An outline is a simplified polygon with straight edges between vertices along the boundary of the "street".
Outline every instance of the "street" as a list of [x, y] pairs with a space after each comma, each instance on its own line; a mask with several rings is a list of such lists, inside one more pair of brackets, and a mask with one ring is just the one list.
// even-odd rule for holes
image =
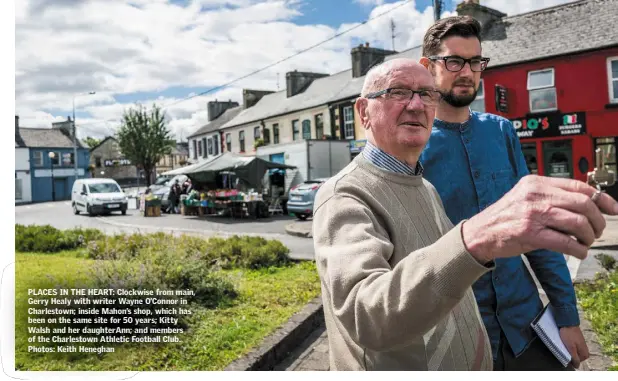
[[79, 227], [99, 229], [109, 234], [124, 232], [141, 232], [145, 233], [161, 231], [177, 234], [189, 234], [209, 237], [213, 236], [246, 235], [258, 235], [268, 239], [278, 239], [291, 250], [290, 256], [294, 259], [314, 259], [313, 240], [289, 236], [285, 232], [284, 226], [295, 220], [291, 216], [273, 216], [269, 218], [256, 220], [248, 219], [233, 219], [226, 217], [214, 217], [202, 218], [195, 216], [184, 216], [177, 214], [162, 214], [161, 217], [144, 218], [138, 210], [127, 210], [125, 217], [119, 213], [114, 213], [110, 215], [91, 217], [85, 214], [74, 215], [69, 201], [61, 201], [36, 204], [15, 206], [15, 223], [25, 225], [50, 225], [60, 229], [67, 229]]

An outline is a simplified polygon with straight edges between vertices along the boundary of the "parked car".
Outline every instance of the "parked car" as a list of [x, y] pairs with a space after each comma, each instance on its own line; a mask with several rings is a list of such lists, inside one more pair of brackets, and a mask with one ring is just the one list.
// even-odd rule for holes
[[179, 184], [181, 185], [189, 178], [185, 175], [176, 175], [162, 186], [158, 187], [155, 191], [151, 192], [161, 200], [161, 207], [162, 211], [167, 211], [170, 204], [169, 195], [172, 185], [178, 180]]
[[290, 190], [287, 205], [287, 211], [293, 213], [298, 219], [305, 220], [313, 215], [313, 209], [314, 199], [317, 192], [321, 185], [329, 179], [328, 178], [309, 180], [295, 186]]
[[113, 211], [119, 211], [125, 216], [129, 200], [116, 181], [112, 179], [100, 178], [94, 179], [78, 179], [73, 185], [71, 198], [73, 211], [76, 215], [83, 211], [91, 216], [99, 214], [107, 214]]

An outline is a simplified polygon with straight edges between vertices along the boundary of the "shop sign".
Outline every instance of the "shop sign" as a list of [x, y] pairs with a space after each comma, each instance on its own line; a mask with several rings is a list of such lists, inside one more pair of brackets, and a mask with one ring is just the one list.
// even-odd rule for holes
[[519, 138], [533, 138], [556, 137], [576, 135], [581, 135], [586, 133], [585, 112], [565, 113], [567, 114], [553, 113], [543, 114], [530, 118], [521, 118], [511, 120]]
[[362, 151], [366, 144], [366, 140], [354, 140], [350, 141], [350, 152], [353, 153], [359, 153]]
[[132, 165], [130, 160], [126, 159], [108, 159], [104, 161], [104, 166], [107, 167], [124, 166], [128, 166]]
[[495, 103], [497, 111], [507, 113], [508, 111], [508, 92], [506, 88], [497, 84], [495, 86]]

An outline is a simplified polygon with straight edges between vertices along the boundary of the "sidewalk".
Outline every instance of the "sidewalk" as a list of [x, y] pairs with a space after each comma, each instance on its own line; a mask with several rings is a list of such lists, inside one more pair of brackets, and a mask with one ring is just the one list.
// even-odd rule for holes
[[[295, 371], [325, 371], [329, 370], [328, 340], [325, 328], [322, 326], [314, 331], [288, 358], [274, 370]], [[601, 252], [612, 255], [618, 259], [618, 217], [606, 217], [607, 226], [603, 235], [593, 246], [588, 257], [583, 262], [575, 258], [567, 257], [567, 263], [573, 279], [592, 279], [595, 273], [602, 270], [594, 256]], [[591, 358], [580, 366], [580, 371], [585, 371], [599, 367], [598, 364], [608, 365], [604, 361], [605, 356], [601, 356], [601, 348], [597, 341], [593, 339], [594, 335], [589, 322], [583, 319], [580, 310], [580, 318], [582, 318], [582, 326], [591, 354]], [[298, 221], [291, 224], [295, 230], [310, 234], [311, 230], [311, 221]], [[547, 299], [543, 291], [539, 290], [543, 302], [547, 304]], [[613, 249], [602, 249], [611, 247]]]

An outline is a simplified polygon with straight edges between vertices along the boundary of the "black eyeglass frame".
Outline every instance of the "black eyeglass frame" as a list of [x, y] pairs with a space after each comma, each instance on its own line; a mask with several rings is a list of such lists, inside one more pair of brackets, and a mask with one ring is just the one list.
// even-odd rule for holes
[[364, 98], [370, 99], [374, 99], [382, 95], [389, 94], [394, 90], [401, 90], [410, 91], [411, 95], [408, 102], [413, 98], [415, 94], [418, 94], [422, 101], [421, 93], [426, 92], [430, 92], [438, 95], [435, 104], [439, 103], [442, 98], [442, 94], [436, 90], [427, 89], [415, 90], [403, 88], [388, 88], [379, 91], [367, 94]]
[[[432, 56], [428, 57], [430, 60], [435, 61], [439, 60], [444, 61], [445, 67], [448, 71], [455, 72], [461, 71], [464, 67], [466, 63], [468, 63], [472, 72], [481, 72], [485, 70], [490, 60], [490, 57], [475, 57], [467, 59], [459, 56], [453, 55], [449, 56]], [[448, 69], [447, 60], [451, 58], [461, 59], [463, 62], [458, 70], [452, 70]], [[472, 67], [472, 60], [479, 60], [481, 64], [481, 70], [474, 70]]]

